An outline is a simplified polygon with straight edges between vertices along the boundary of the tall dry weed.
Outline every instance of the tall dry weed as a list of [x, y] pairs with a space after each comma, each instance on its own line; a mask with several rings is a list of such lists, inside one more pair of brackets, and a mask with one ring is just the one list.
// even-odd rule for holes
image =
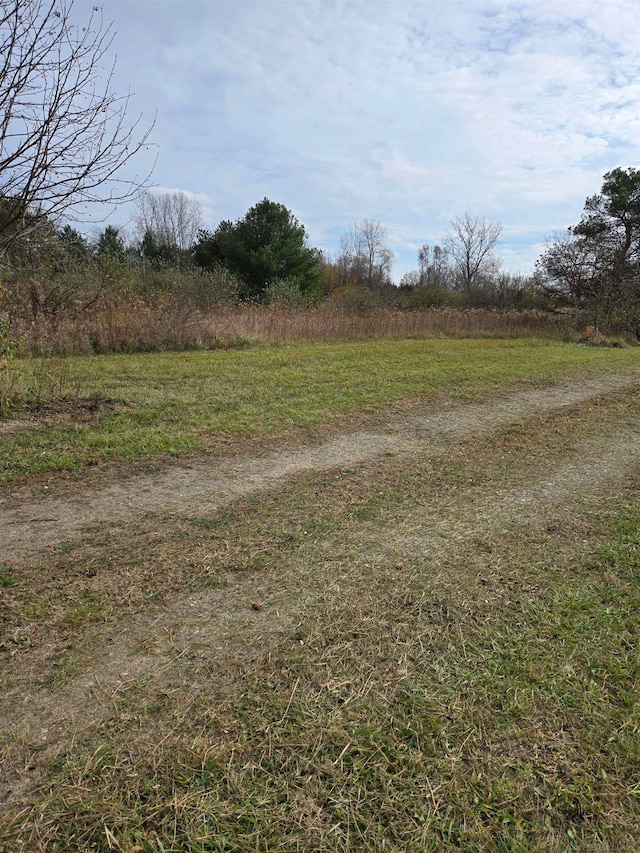
[[70, 312], [52, 317], [43, 315], [32, 321], [16, 320], [13, 331], [21, 353], [69, 355], [218, 348], [232, 346], [244, 342], [274, 343], [355, 340], [373, 338], [422, 338], [432, 336], [511, 336], [536, 335], [560, 336], [566, 332], [567, 318], [536, 310], [499, 312], [480, 309], [462, 310], [443, 308], [411, 312], [388, 309], [352, 310], [329, 304], [312, 307], [293, 307], [220, 304], [204, 309], [166, 300], [124, 299], [113, 297], [77, 314]]

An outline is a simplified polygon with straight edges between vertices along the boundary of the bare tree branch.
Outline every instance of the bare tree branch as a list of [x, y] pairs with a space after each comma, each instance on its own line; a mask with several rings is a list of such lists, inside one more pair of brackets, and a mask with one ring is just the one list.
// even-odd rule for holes
[[372, 289], [386, 285], [389, 281], [394, 253], [386, 247], [387, 229], [379, 221], [366, 219], [360, 222], [352, 224], [341, 239], [337, 262], [346, 281], [350, 280]]
[[137, 195], [149, 178], [120, 179], [119, 170], [147, 144], [151, 128], [142, 128], [140, 117], [129, 124], [127, 117], [130, 95], [120, 96], [111, 91], [114, 68], [113, 61], [105, 69], [114, 36], [111, 25], [105, 26], [98, 6], [94, 7], [85, 28], [71, 23], [73, 0], [0, 0], [0, 258], [16, 240], [38, 227], [43, 219], [64, 215], [79, 218], [78, 207], [92, 201], [116, 205]]
[[445, 248], [451, 257], [458, 270], [462, 286], [466, 288], [473, 287], [482, 276], [494, 271], [498, 265], [494, 252], [502, 236], [502, 226], [490, 220], [466, 214], [462, 217], [456, 217], [451, 223], [445, 239]]
[[136, 202], [136, 211], [135, 220], [137, 236], [141, 240], [149, 231], [160, 245], [177, 248], [184, 251], [192, 247], [196, 240], [198, 233], [204, 226], [202, 206], [198, 200], [178, 190], [171, 192], [160, 192], [148, 191], [139, 196]]

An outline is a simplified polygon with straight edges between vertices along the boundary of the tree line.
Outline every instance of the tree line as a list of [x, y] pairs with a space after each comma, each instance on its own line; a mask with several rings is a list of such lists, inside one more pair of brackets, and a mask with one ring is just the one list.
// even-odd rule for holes
[[594, 328], [606, 322], [640, 337], [640, 170], [618, 168], [606, 174], [600, 193], [587, 199], [579, 223], [551, 239], [532, 276], [513, 275], [502, 270], [497, 252], [502, 233], [500, 224], [469, 214], [454, 218], [440, 244], [420, 246], [416, 269], [404, 274], [397, 286], [392, 279], [393, 252], [389, 249], [387, 228], [378, 221], [367, 219], [349, 225], [341, 237], [337, 252], [332, 256], [310, 245], [306, 229], [285, 206], [265, 198], [236, 221], [224, 220], [212, 231], [204, 228], [201, 204], [181, 191], [160, 194], [145, 190], [136, 198], [133, 235], [128, 236], [116, 226], [107, 226], [90, 240], [68, 224], [58, 228], [51, 217], [24, 217], [25, 229], [20, 235], [6, 225], [11, 217], [12, 200], [0, 199], [2, 253], [5, 263], [25, 274], [61, 275], [91, 264], [118, 263], [134, 269], [142, 279], [156, 270], [226, 272], [227, 280], [235, 283], [228, 293], [238, 300], [282, 300], [295, 303], [310, 299], [339, 298], [360, 305], [387, 304], [418, 308], [441, 306], [516, 308], [573, 305], [589, 312]]
[[[496, 253], [503, 230], [498, 223], [467, 213], [453, 220], [440, 244], [421, 246], [415, 268], [394, 285], [387, 228], [379, 221], [367, 219], [348, 225], [333, 256], [310, 245], [306, 229], [284, 205], [264, 198], [237, 221], [223, 220], [212, 232], [204, 227], [201, 207], [195, 199], [181, 192], [159, 194], [149, 191], [149, 178], [122, 180], [120, 169], [149, 144], [150, 128], [128, 117], [129, 101], [111, 91], [113, 70], [108, 61], [113, 35], [95, 6], [85, 27], [72, 23], [72, 0], [0, 0], [0, 222], [0, 273], [10, 291], [21, 288], [33, 310], [55, 310], [82, 294], [85, 304], [134, 271], [140, 288], [158, 273], [203, 274], [201, 290], [215, 281], [224, 283], [224, 293], [241, 300], [283, 300], [291, 302], [330, 297], [367, 305], [383, 301], [403, 307], [459, 306], [514, 307], [573, 305], [589, 312], [595, 329], [605, 322], [640, 336], [640, 173], [635, 168], [618, 168], [605, 174], [601, 192], [587, 199], [579, 223], [551, 240], [531, 276], [515, 276], [502, 270]], [[109, 225], [90, 240], [70, 225], [74, 212], [95, 201], [118, 203], [136, 198], [135, 228], [132, 237]], [[179, 279], [164, 276], [164, 287]]]
[[[418, 269], [404, 275], [397, 287], [392, 280], [393, 253], [389, 247], [387, 228], [374, 219], [349, 224], [340, 240], [337, 252], [333, 256], [310, 245], [306, 229], [285, 206], [265, 198], [236, 221], [224, 220], [212, 231], [204, 228], [201, 204], [181, 191], [159, 194], [148, 190], [136, 198], [133, 231], [129, 234], [111, 224], [89, 239], [67, 223], [62, 228], [46, 217], [4, 247], [4, 259], [18, 275], [12, 276], [18, 290], [32, 277], [57, 281], [54, 291], [59, 292], [60, 278], [80, 270], [110, 270], [112, 279], [116, 274], [113, 264], [119, 264], [119, 278], [137, 276], [139, 290], [150, 291], [160, 272], [212, 274], [208, 281], [218, 280], [222, 272], [235, 283], [232, 297], [241, 301], [280, 301], [295, 305], [330, 297], [364, 307], [383, 304], [420, 308], [446, 304], [466, 306], [525, 307], [537, 298], [528, 279], [501, 272], [496, 252], [502, 229], [495, 222], [468, 215], [454, 219], [442, 245], [423, 245], [418, 252]], [[62, 301], [39, 298], [38, 305], [51, 311], [54, 303], [62, 308]], [[68, 286], [63, 292], [73, 295]]]

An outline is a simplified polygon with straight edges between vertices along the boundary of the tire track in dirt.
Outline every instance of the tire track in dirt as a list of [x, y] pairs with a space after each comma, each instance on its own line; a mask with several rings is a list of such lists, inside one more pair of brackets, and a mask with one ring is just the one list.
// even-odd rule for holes
[[[167, 606], [127, 619], [126, 632], [118, 623], [102, 627], [94, 640], [90, 670], [55, 689], [34, 686], [21, 680], [0, 699], [0, 738], [10, 744], [5, 772], [0, 772], [0, 801], [13, 801], [32, 783], [33, 773], [17, 770], [20, 753], [37, 752], [43, 761], [82, 732], [113, 714], [118, 701], [142, 683], [148, 692], [179, 684], [187, 703], [189, 694], [200, 689], [200, 666], [223, 679], [292, 634], [304, 613], [337, 596], [350, 600], [365, 597], [397, 558], [415, 557], [432, 564], [465, 561], [479, 535], [529, 519], [538, 524], [557, 519], [575, 500], [603, 493], [640, 466], [639, 423], [627, 419], [614, 433], [583, 440], [579, 454], [558, 465], [543, 463], [528, 469], [525, 461], [516, 487], [496, 482], [492, 490], [477, 497], [469, 492], [450, 505], [424, 503], [411, 514], [384, 526], [354, 532], [362, 559], [370, 559], [369, 573], [342, 571], [336, 578], [330, 557], [335, 543], [330, 536], [320, 545], [312, 566], [302, 571], [295, 565], [231, 578], [226, 587], [184, 595]], [[181, 495], [165, 495], [165, 501], [152, 509], [183, 513], [197, 505], [199, 514], [203, 510], [202, 497], [211, 501], [207, 510], [241, 495], [264, 489], [295, 473], [362, 462], [388, 452], [426, 452], [472, 435], [477, 437], [525, 417], [551, 411], [634, 385], [635, 375], [596, 380], [573, 387], [521, 393], [480, 404], [450, 404], [448, 409], [393, 424], [394, 434], [345, 437], [320, 446], [248, 460], [237, 459], [199, 467], [199, 483], [188, 489], [189, 469], [165, 472], [163, 484], [185, 484]], [[212, 479], [223, 483], [221, 468], [231, 473], [224, 496], [210, 492]], [[107, 510], [111, 503], [99, 495], [91, 506], [90, 517], [96, 521], [99, 507]], [[268, 618], [246, 606], [251, 599], [264, 602]], [[126, 495], [136, 488], [136, 480], [121, 487]], [[149, 492], [136, 507], [148, 509]], [[455, 535], [450, 520], [455, 512]]]
[[191, 513], [196, 505], [200, 514], [214, 511], [238, 498], [276, 487], [278, 483], [295, 474], [359, 464], [387, 453], [409, 451], [419, 442], [426, 449], [470, 437], [481, 437], [500, 427], [528, 417], [556, 410], [637, 384], [640, 379], [640, 370], [624, 374], [610, 375], [574, 384], [526, 391], [475, 403], [448, 403], [438, 411], [430, 411], [398, 421], [388, 421], [381, 432], [344, 435], [316, 446], [302, 446], [251, 458], [237, 457], [198, 461], [189, 466], [175, 466], [158, 474], [138, 476], [121, 483], [112, 483], [97, 491], [95, 487], [71, 485], [69, 497], [59, 496], [27, 501], [12, 507], [10, 497], [0, 498], [0, 560], [18, 565], [27, 561], [29, 556], [80, 534], [91, 525], [108, 522], [112, 527], [141, 518], [148, 513], [183, 515]]

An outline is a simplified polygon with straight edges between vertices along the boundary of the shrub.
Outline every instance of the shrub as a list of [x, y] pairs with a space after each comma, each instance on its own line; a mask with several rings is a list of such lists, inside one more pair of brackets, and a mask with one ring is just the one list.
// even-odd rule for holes
[[264, 302], [269, 305], [287, 308], [297, 308], [311, 306], [314, 302], [313, 297], [306, 293], [302, 292], [299, 281], [293, 278], [278, 279], [267, 287], [264, 294]]
[[0, 310], [0, 417], [6, 417], [13, 407], [15, 390], [15, 376], [13, 362], [13, 358], [15, 345], [11, 333], [11, 322], [7, 313]]

